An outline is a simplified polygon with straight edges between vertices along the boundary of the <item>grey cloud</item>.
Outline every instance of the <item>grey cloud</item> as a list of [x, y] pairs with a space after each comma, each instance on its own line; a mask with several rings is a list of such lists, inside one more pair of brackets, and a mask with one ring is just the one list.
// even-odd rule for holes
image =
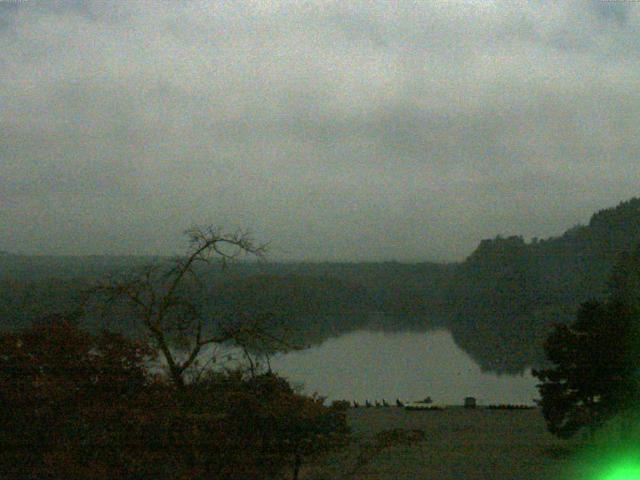
[[0, 249], [50, 253], [172, 253], [180, 244], [180, 232], [194, 222], [249, 228], [260, 238], [271, 241], [274, 259], [461, 259], [483, 238], [498, 234], [555, 235], [588, 217], [591, 212], [637, 194], [640, 102], [637, 98], [640, 7], [612, 2], [423, 2], [394, 5], [390, 2], [68, 2], [23, 2], [10, 8], [1, 4], [0, 43], [0, 218], [5, 236], [0, 238]]

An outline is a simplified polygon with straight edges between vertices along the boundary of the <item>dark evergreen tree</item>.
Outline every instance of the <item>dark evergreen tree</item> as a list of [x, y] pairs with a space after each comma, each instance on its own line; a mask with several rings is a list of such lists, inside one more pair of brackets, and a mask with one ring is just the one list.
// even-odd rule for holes
[[538, 386], [541, 396], [541, 405], [549, 430], [560, 437], [567, 438], [586, 427], [596, 428], [618, 414], [625, 415], [640, 403], [640, 248], [632, 254], [623, 256], [613, 272], [610, 297], [604, 302], [592, 301], [584, 303], [580, 306], [575, 322], [569, 325], [557, 325], [543, 346], [548, 359], [552, 366], [546, 369], [534, 371], [534, 375], [543, 382]]

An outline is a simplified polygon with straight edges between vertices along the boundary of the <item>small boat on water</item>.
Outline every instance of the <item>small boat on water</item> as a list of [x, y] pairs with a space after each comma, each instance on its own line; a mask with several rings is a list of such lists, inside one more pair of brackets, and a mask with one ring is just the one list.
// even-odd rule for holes
[[442, 410], [444, 407], [437, 405], [433, 403], [430, 397], [428, 397], [423, 400], [414, 402], [404, 403], [404, 410]]

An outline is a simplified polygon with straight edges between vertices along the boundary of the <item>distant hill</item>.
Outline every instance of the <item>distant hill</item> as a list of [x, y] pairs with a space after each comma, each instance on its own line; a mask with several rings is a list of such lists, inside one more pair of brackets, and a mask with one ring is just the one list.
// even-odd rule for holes
[[572, 320], [577, 306], [588, 299], [604, 297], [612, 267], [621, 254], [630, 250], [640, 242], [640, 198], [634, 198], [613, 208], [602, 210], [593, 215], [588, 225], [572, 227], [559, 237], [525, 243], [522, 237], [515, 236], [482, 241], [475, 251], [462, 263], [458, 265], [446, 295], [446, 303], [450, 306], [449, 325], [458, 344], [473, 356], [484, 368], [501, 371], [517, 371], [543, 360], [541, 342], [546, 336], [550, 323]]

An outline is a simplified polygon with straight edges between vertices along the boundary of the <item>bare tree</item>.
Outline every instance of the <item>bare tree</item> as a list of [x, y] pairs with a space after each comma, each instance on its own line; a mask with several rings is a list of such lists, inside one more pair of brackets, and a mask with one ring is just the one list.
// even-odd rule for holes
[[125, 307], [136, 323], [141, 326], [164, 358], [171, 378], [175, 385], [180, 388], [185, 386], [186, 373], [190, 367], [195, 366], [204, 346], [232, 342], [246, 350], [251, 345], [284, 343], [284, 341], [269, 333], [266, 329], [262, 318], [241, 316], [231, 319], [208, 319], [202, 302], [207, 289], [203, 283], [201, 266], [210, 264], [214, 260], [220, 261], [224, 267], [227, 262], [243, 255], [263, 258], [266, 246], [256, 244], [247, 232], [227, 234], [211, 227], [203, 228], [193, 228], [185, 232], [189, 239], [189, 248], [185, 256], [178, 257], [166, 264], [148, 266], [127, 278], [115, 279], [102, 283], [92, 290], [92, 294], [98, 294], [110, 305], [118, 304]]

